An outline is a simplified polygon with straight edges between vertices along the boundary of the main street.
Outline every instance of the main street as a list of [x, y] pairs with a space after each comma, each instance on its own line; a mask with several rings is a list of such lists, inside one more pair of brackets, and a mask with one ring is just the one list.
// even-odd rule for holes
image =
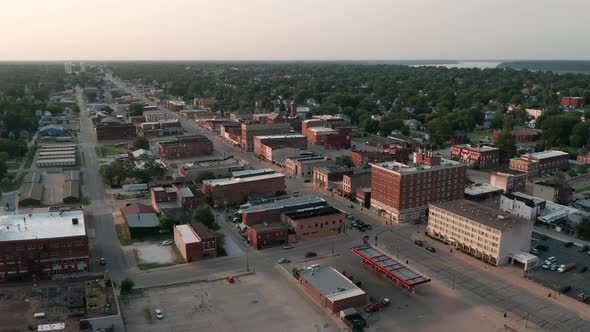
[[[585, 305], [563, 296], [557, 299], [546, 297], [546, 289], [522, 278], [522, 273], [508, 267], [495, 268], [485, 265], [459, 253], [450, 254], [447, 247], [427, 239], [440, 252], [430, 253], [412, 243], [412, 237], [424, 235], [417, 233], [417, 227], [404, 225], [386, 226], [380, 221], [378, 216], [369, 211], [358, 208], [349, 209], [349, 202], [330, 193], [317, 189], [297, 178], [287, 178], [287, 192], [298, 191], [302, 194], [313, 194], [321, 196], [332, 205], [374, 225], [373, 231], [369, 233], [361, 233], [355, 230], [330, 240], [309, 240], [297, 245], [296, 250], [285, 252], [276, 247], [262, 251], [249, 251], [248, 259], [251, 267], [258, 273], [273, 275], [275, 273], [276, 259], [284, 255], [295, 261], [302, 259], [304, 252], [310, 250], [315, 251], [321, 256], [330, 256], [333, 244], [336, 253], [342, 256], [352, 266], [362, 266], [359, 260], [348, 251], [349, 247], [360, 242], [363, 235], [368, 234], [373, 240], [376, 233], [386, 230], [392, 230], [379, 235], [379, 247], [391, 255], [400, 256], [402, 260], [408, 260], [409, 265], [430, 276], [434, 281], [454, 290], [475, 303], [489, 305], [499, 311], [517, 315], [549, 330], [580, 331], [590, 329], [590, 314]], [[221, 258], [206, 262], [193, 263], [180, 266], [139, 273], [133, 276], [139, 286], [155, 286], [160, 282], [171, 283], [198, 280], [225, 273], [232, 273], [245, 270], [246, 260], [245, 256]], [[270, 164], [262, 162], [251, 154], [238, 150], [222, 141], [222, 139], [209, 133], [202, 133], [210, 137], [217, 152], [236, 155], [247, 161], [254, 167], [271, 167]], [[168, 111], [170, 118], [178, 118], [188, 133], [201, 133], [195, 122], [178, 116], [178, 114]], [[133, 91], [127, 88], [125, 84], [111, 77], [115, 85], [137, 96]]]

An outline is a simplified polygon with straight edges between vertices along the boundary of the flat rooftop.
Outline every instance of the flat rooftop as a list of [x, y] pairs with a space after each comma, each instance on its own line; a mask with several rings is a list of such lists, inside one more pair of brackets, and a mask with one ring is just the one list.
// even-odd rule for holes
[[503, 192], [503, 189], [496, 187], [486, 183], [481, 183], [483, 184], [474, 184], [464, 189], [464, 193], [468, 195], [478, 195], [491, 193], [498, 192]]
[[335, 208], [331, 206], [315, 206], [311, 207], [303, 208], [292, 211], [285, 212], [285, 215], [294, 220], [304, 219], [309, 218], [329, 215], [340, 214], [344, 214], [344, 212]]
[[262, 169], [245, 170], [239, 171], [233, 171], [232, 173], [232, 177], [237, 178], [247, 177], [257, 175], [269, 174], [276, 173], [276, 171], [270, 168], [264, 168]]
[[[84, 215], [82, 210], [77, 210], [73, 211], [55, 212], [11, 215], [6, 215], [0, 216], [0, 241], [14, 241], [38, 239], [46, 239], [62, 237], [85, 236], [86, 232]], [[77, 220], [77, 224], [73, 223]]]
[[281, 223], [277, 222], [272, 222], [274, 223], [258, 224], [248, 226], [255, 230], [257, 232], [264, 232], [278, 230], [287, 229], [287, 226]]
[[422, 164], [406, 164], [394, 161], [391, 161], [379, 163], [370, 163], [370, 165], [386, 169], [392, 171], [400, 173], [410, 173], [415, 172], [441, 169], [455, 167], [467, 167], [466, 165], [456, 161], [441, 158], [440, 164], [431, 166]]
[[262, 140], [263, 139], [279, 139], [298, 138], [305, 138], [306, 136], [299, 134], [285, 134], [281, 135], [272, 135], [254, 136]]
[[185, 244], [202, 242], [201, 241], [201, 240], [196, 234], [193, 230], [191, 226], [187, 224], [183, 224], [181, 225], [176, 225], [175, 228], [182, 238]]
[[253, 176], [242, 178], [230, 178], [220, 179], [204, 180], [202, 183], [205, 185], [218, 186], [229, 185], [238, 183], [251, 182], [260, 181], [270, 179], [279, 178], [283, 178], [286, 176], [281, 173], [271, 173], [273, 174], [268, 174]]
[[311, 127], [306, 130], [318, 133], [336, 133], [337, 131], [333, 129], [325, 127]]
[[546, 150], [546, 151], [531, 153], [524, 155], [529, 157], [532, 158], [540, 159], [544, 159], [568, 155], [568, 153], [562, 151], [554, 150]]
[[506, 212], [467, 200], [463, 199], [451, 201], [441, 203], [431, 204], [429, 205], [437, 207], [452, 213], [501, 231], [508, 229], [520, 223], [530, 223], [529, 221]]
[[466, 148], [474, 151], [483, 152], [495, 151], [499, 151], [499, 148], [494, 147], [485, 145], [476, 146], [468, 144], [458, 144], [460, 145], [455, 145], [455, 147], [464, 148]]
[[315, 269], [307, 269], [299, 272], [300, 277], [305, 280], [315, 288], [322, 295], [332, 302], [365, 294], [365, 292], [354, 284], [346, 277], [331, 267], [320, 267]]
[[392, 277], [407, 287], [411, 288], [424, 283], [430, 282], [430, 279], [405, 265], [397, 260], [383, 253], [369, 244], [363, 244], [352, 247], [351, 250], [356, 254], [364, 259], [371, 264], [377, 267], [381, 271]]
[[287, 198], [264, 204], [256, 205], [243, 210], [244, 213], [253, 213], [265, 211], [270, 210], [282, 209], [299, 206], [310, 204], [318, 204], [326, 201], [318, 196], [308, 195], [304, 196]]

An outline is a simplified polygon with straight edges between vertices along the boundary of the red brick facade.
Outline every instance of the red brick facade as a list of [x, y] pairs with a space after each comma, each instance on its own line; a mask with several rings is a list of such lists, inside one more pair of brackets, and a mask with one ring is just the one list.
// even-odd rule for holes
[[318, 210], [326, 210], [325, 214], [323, 213], [316, 213], [316, 211], [304, 212], [285, 213], [281, 214], [282, 221], [290, 224], [297, 234], [297, 239], [299, 240], [313, 238], [319, 238], [329, 236], [337, 235], [344, 226], [346, 213], [331, 207], [323, 207]]
[[561, 106], [573, 108], [582, 108], [584, 105], [584, 98], [580, 97], [562, 97], [561, 100]]
[[371, 163], [376, 163], [388, 161], [392, 161], [396, 160], [396, 155], [385, 151], [378, 151], [360, 150], [355, 151], [351, 151], [350, 156], [353, 163], [355, 167], [360, 168], [367, 167]]
[[271, 176], [260, 176], [248, 181], [248, 178], [232, 179], [224, 179], [224, 183], [204, 181], [202, 187], [202, 192], [210, 204], [216, 206], [220, 206], [238, 204], [247, 201], [248, 197], [252, 195], [257, 196], [273, 197], [279, 192], [283, 192], [286, 188], [284, 175], [278, 176], [271, 174]]
[[455, 145], [451, 147], [451, 158], [464, 162], [470, 165], [478, 165], [482, 168], [488, 168], [496, 166], [499, 164], [500, 150], [497, 148], [486, 146]]
[[552, 171], [567, 168], [569, 156], [567, 153], [560, 151], [544, 151], [541, 152], [526, 154], [518, 158], [514, 158], [510, 159], [510, 169], [526, 172], [528, 176], [537, 176], [544, 172]]
[[260, 224], [253, 226], [247, 226], [247, 235], [251, 246], [256, 249], [261, 249], [264, 247], [275, 245], [280, 245], [284, 244], [288, 242], [288, 230], [286, 226], [278, 223], [272, 223], [268, 224]]
[[97, 141], [123, 140], [128, 140], [137, 137], [136, 128], [133, 124], [129, 123], [130, 124], [113, 124], [97, 125], [95, 131], [96, 129]]
[[195, 135], [191, 136], [181, 136], [172, 141], [160, 142], [160, 157], [167, 159], [183, 159], [212, 154], [213, 150], [213, 143], [206, 137], [202, 135]]
[[[200, 223], [194, 223], [190, 225], [179, 225], [174, 227], [174, 241], [181, 254], [186, 262], [190, 262], [210, 258], [215, 258], [217, 255], [217, 243], [214, 235], [207, 227]], [[190, 242], [183, 238], [177, 227], [183, 227], [188, 228], [188, 231], [192, 233], [200, 241]]]

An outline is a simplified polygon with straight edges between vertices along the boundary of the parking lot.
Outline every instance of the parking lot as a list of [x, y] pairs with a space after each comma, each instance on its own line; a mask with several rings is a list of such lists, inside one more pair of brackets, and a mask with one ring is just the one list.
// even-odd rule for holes
[[[581, 272], [583, 267], [590, 268], [590, 255], [587, 250], [580, 252], [580, 247], [573, 245], [570, 247], [566, 247], [564, 242], [550, 238], [543, 239], [541, 235], [537, 233], [533, 233], [532, 248], [540, 245], [548, 247], [545, 251], [539, 249], [540, 264], [527, 274], [528, 278], [551, 289], [557, 290], [565, 286], [571, 286], [571, 290], [566, 293], [566, 295], [575, 298], [578, 294], [582, 292], [590, 295], [590, 271]], [[552, 256], [557, 258], [557, 265], [572, 263], [576, 263], [576, 267], [571, 270], [561, 273], [549, 269], [545, 270], [541, 266], [544, 260]]]

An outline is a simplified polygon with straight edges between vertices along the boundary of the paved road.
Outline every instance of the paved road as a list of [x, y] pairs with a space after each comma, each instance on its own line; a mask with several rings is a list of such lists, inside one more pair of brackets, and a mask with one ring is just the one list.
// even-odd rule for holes
[[106, 201], [105, 187], [102, 182], [98, 171], [99, 167], [95, 151], [95, 147], [97, 143], [96, 137], [94, 131], [81, 89], [77, 86], [76, 91], [77, 101], [80, 108], [80, 131], [78, 137], [79, 147], [81, 154], [85, 160], [84, 166], [82, 169], [82, 191], [83, 195], [91, 200], [92, 204], [84, 209], [88, 220], [88, 230], [91, 236], [91, 255], [92, 267], [94, 271], [105, 269], [97, 264], [100, 257], [104, 257], [107, 262], [107, 268], [114, 280], [120, 280], [126, 277], [128, 268], [126, 259], [117, 237], [112, 215], [112, 208]]
[[[361, 236], [368, 234], [374, 240], [374, 235], [384, 230], [393, 230], [379, 235], [379, 246], [393, 255], [399, 255], [411, 265], [435, 279], [445, 282], [447, 286], [456, 288], [462, 295], [472, 298], [478, 303], [489, 305], [506, 312], [517, 315], [549, 330], [570, 331], [581, 331], [590, 330], [590, 322], [579, 317], [580, 313], [590, 317], [587, 307], [582, 304], [568, 303], [566, 299], [547, 299], [544, 295], [545, 289], [521, 278], [522, 272], [510, 272], [509, 267], [503, 268], [483, 267], [483, 264], [461, 254], [452, 254], [445, 252], [449, 248], [439, 244], [432, 244], [443, 251], [433, 254], [413, 244], [410, 238], [417, 235], [417, 226], [384, 226], [376, 215], [366, 210], [361, 211], [358, 207], [352, 209], [348, 208], [349, 202], [340, 197], [335, 197], [330, 193], [319, 191], [297, 178], [288, 178], [287, 187], [289, 191], [297, 190], [302, 194], [313, 193], [321, 196], [334, 206], [375, 225], [371, 233], [361, 233], [355, 230], [333, 239], [311, 240], [298, 244], [296, 249], [286, 252], [278, 248], [269, 248], [262, 251], [248, 251], [248, 264], [258, 272], [272, 277], [276, 271], [273, 267], [277, 258], [287, 255], [293, 259], [302, 258], [305, 251], [314, 250], [320, 255], [332, 255], [332, 245], [337, 253], [346, 253], [350, 246], [360, 242]], [[184, 282], [206, 278], [213, 275], [245, 270], [246, 256], [220, 258], [209, 261], [138, 273], [133, 278], [140, 287], [157, 285], [163, 282], [168, 283]], [[204, 133], [212, 139], [216, 151], [237, 155], [249, 162], [255, 167], [269, 167], [269, 163], [264, 163], [254, 157], [223, 143], [219, 137]], [[191, 133], [199, 132], [194, 121], [180, 118], [184, 128]], [[121, 82], [115, 80], [115, 85], [126, 88]], [[566, 308], [562, 303], [567, 303], [576, 310]], [[167, 112], [173, 118], [178, 118], [178, 114]]]

